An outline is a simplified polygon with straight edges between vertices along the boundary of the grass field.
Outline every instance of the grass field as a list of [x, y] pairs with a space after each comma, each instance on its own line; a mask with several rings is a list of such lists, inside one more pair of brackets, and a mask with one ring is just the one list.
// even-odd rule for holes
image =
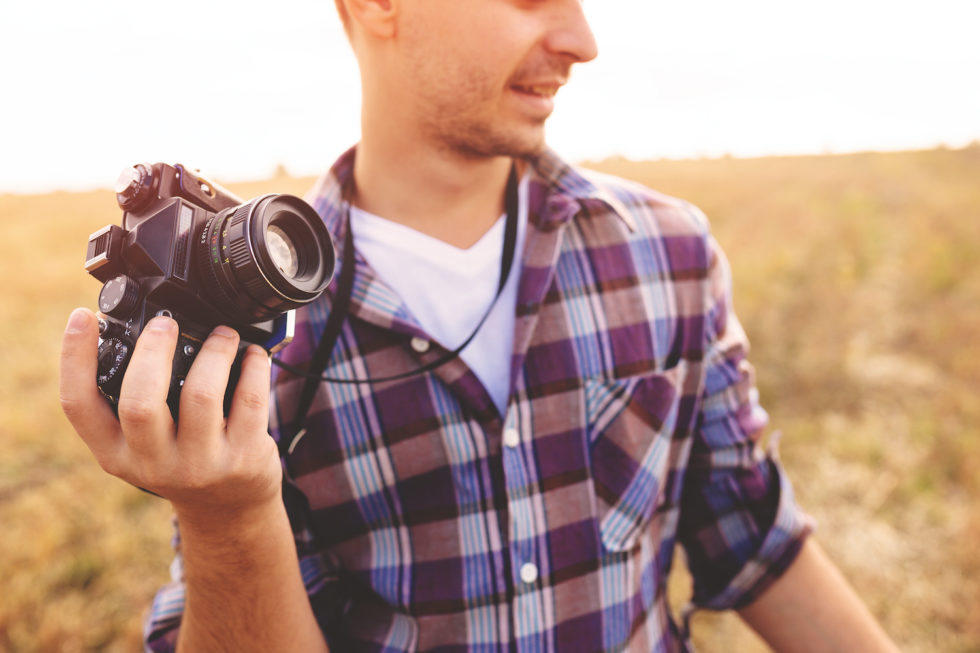
[[[706, 211], [733, 265], [737, 309], [752, 341], [762, 397], [782, 438], [780, 455], [794, 480], [799, 500], [818, 520], [817, 536], [904, 651], [980, 651], [980, 350], [980, 145], [964, 149], [804, 157], [663, 162], [604, 161], [593, 166], [693, 201]], [[121, 217], [109, 191], [0, 197], [2, 274], [0, 416], [0, 651], [137, 650], [142, 616], [156, 587], [167, 579], [170, 529], [168, 505], [103, 474], [62, 416], [57, 401], [57, 354], [63, 325], [72, 306], [94, 306], [99, 285], [80, 268], [88, 233]], [[731, 615], [698, 614], [693, 622], [696, 642], [705, 651], [760, 650], [763, 645]], [[231, 185], [242, 197], [272, 190], [302, 194], [312, 180], [281, 177], [261, 183]], [[688, 581], [680, 570], [671, 579], [671, 598], [683, 602]]]

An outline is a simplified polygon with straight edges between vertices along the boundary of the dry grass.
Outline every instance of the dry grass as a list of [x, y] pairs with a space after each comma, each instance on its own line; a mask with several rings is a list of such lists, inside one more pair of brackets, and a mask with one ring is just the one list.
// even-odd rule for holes
[[[818, 537], [904, 651], [976, 651], [980, 645], [980, 482], [980, 400], [975, 393], [980, 384], [980, 276], [975, 271], [980, 255], [980, 146], [965, 149], [886, 154], [647, 163], [604, 161], [595, 166], [694, 201], [707, 212], [734, 268], [737, 308], [752, 340], [763, 399], [784, 436], [781, 451], [803, 505], [819, 520]], [[0, 543], [0, 650], [133, 650], [139, 648], [141, 615], [156, 587], [165, 580], [170, 555], [168, 506], [102, 474], [57, 407], [56, 360], [62, 326], [72, 306], [94, 304], [98, 285], [80, 270], [87, 233], [120, 217], [110, 193], [102, 192], [0, 197], [2, 281], [3, 376], [0, 380], [0, 519], [5, 531]], [[701, 615], [694, 619], [695, 638], [704, 651], [757, 650], [763, 647], [732, 615]], [[281, 178], [233, 188], [244, 197], [270, 190], [302, 194], [311, 180]], [[681, 601], [688, 582], [680, 571], [671, 579], [672, 596]]]
[[[764, 404], [771, 410], [773, 426], [783, 431], [782, 457], [794, 480], [799, 500], [819, 521], [818, 537], [901, 647], [908, 651], [974, 651], [980, 649], [980, 554], [974, 545], [980, 532], [980, 400], [975, 393], [980, 384], [980, 275], [976, 274], [980, 254], [980, 146], [963, 150], [841, 156], [656, 163], [604, 162], [597, 167], [695, 201], [708, 215], [733, 264], [737, 308], [750, 336]], [[705, 650], [753, 650], [752, 639], [734, 616], [695, 618], [696, 637]]]

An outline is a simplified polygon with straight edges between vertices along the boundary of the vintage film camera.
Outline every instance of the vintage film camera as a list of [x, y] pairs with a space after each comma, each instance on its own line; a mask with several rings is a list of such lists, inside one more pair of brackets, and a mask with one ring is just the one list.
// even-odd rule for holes
[[90, 235], [84, 269], [104, 284], [98, 299], [101, 335], [98, 352], [98, 387], [115, 407], [122, 379], [137, 338], [148, 321], [160, 313], [173, 317], [179, 325], [179, 338], [174, 358], [168, 404], [176, 419], [180, 389], [201, 343], [215, 326], [225, 324], [240, 332], [241, 343], [225, 396], [226, 415], [238, 376], [242, 351], [253, 342], [273, 353], [292, 339], [295, 309], [320, 296], [334, 274], [335, 254], [329, 232], [313, 208], [295, 196], [270, 193], [245, 202], [182, 166], [158, 163], [151, 165], [139, 164], [123, 171], [115, 187], [117, 202], [124, 213], [121, 226], [108, 225]]

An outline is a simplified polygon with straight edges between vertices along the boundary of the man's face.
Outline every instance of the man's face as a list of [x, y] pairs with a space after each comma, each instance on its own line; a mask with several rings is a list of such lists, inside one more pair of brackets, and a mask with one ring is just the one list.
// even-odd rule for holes
[[408, 98], [410, 106], [391, 109], [409, 112], [412, 126], [417, 127], [423, 137], [464, 156], [531, 156], [544, 147], [544, 122], [553, 110], [554, 94], [568, 79], [572, 64], [596, 57], [596, 43], [582, 13], [580, 0], [405, 0], [399, 22], [393, 69], [385, 76], [387, 83], [399, 86], [393, 96]]

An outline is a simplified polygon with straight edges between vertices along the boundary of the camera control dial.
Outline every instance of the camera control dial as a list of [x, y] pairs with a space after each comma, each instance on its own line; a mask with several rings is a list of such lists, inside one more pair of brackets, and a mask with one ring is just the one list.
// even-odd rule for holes
[[119, 275], [107, 281], [101, 290], [98, 301], [99, 310], [105, 314], [121, 319], [128, 318], [138, 305], [140, 293], [138, 282], [124, 275]]
[[118, 205], [125, 211], [133, 211], [137, 210], [150, 199], [152, 192], [153, 177], [151, 169], [141, 163], [121, 171], [114, 188]]
[[98, 356], [97, 383], [102, 392], [108, 396], [118, 397], [122, 382], [123, 374], [130, 352], [130, 347], [119, 338], [109, 338], [101, 341], [98, 348]]

